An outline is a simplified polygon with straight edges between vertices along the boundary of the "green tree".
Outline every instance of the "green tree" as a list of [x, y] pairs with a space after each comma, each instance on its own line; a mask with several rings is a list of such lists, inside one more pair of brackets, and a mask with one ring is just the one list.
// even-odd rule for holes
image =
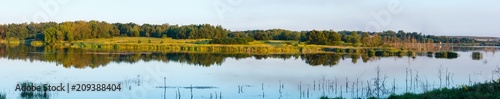
[[370, 40], [371, 39], [368, 33], [363, 33], [362, 37], [361, 38], [361, 42], [363, 45], [364, 46], [372, 46]]
[[360, 38], [358, 34], [356, 33], [358, 32], [353, 32], [351, 36], [351, 42], [353, 45], [354, 46], [358, 46], [358, 43], [360, 43]]
[[1, 25], [0, 23], [0, 40], [4, 38], [5, 38], [5, 29], [4, 25]]
[[376, 34], [374, 34], [374, 35], [370, 40], [371, 44], [369, 44], [373, 47], [376, 47], [382, 45], [383, 44], [382, 37], [380, 35]]
[[338, 33], [334, 31], [331, 33], [330, 32], [329, 39], [331, 40], [332, 44], [333, 45], [338, 46], [342, 45], [341, 35]]
[[130, 30], [132, 35], [134, 36], [132, 37], [139, 37], [140, 35], [140, 33], [138, 27], [135, 27], [135, 26]]
[[58, 35], [62, 34], [56, 27], [53, 27], [49, 28], [43, 31], [44, 37], [45, 38], [44, 41], [50, 43], [55, 43], [58, 39]]
[[307, 34], [308, 36], [308, 38], [309, 44], [313, 44], [324, 45], [328, 44], [328, 39], [324, 32], [320, 31], [312, 30], [314, 31], [312, 31]]
[[62, 39], [68, 41], [73, 41], [75, 39], [74, 36], [74, 28], [73, 23], [67, 22], [65, 22], [61, 24], [60, 26], [60, 30], [63, 34], [63, 36], [66, 37]]

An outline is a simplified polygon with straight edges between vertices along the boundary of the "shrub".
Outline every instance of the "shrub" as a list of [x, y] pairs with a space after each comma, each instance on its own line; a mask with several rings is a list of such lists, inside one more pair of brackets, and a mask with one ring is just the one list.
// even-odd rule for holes
[[375, 50], [369, 50], [368, 52], [368, 56], [371, 57], [375, 56]]
[[435, 53], [432, 52], [427, 52], [427, 55], [431, 55]]
[[449, 88], [436, 89], [428, 92], [417, 94], [412, 93], [408, 93], [401, 95], [392, 95], [387, 98], [390, 99], [498, 99], [500, 96], [499, 89], [500, 91], [500, 83], [496, 81], [492, 81], [492, 82], [481, 83], [469, 86], [465, 86], [452, 88], [448, 89]]
[[446, 58], [450, 59], [457, 58], [458, 57], [458, 53], [454, 52], [435, 52], [435, 57], [438, 58]]

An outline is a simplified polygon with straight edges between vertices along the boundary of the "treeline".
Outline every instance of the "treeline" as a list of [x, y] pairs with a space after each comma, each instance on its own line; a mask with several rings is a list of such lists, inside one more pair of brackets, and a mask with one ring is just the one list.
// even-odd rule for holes
[[164, 37], [168, 37], [176, 39], [183, 39], [220, 38], [227, 37], [228, 30], [225, 29], [220, 26], [214, 26], [207, 24], [178, 26], [180, 25], [171, 25], [167, 24], [157, 25], [146, 24], [140, 25], [133, 23], [115, 23], [113, 24], [102, 21], [76, 21], [72, 22], [67, 22], [57, 23], [53, 22], [37, 23], [8, 24], [4, 25], [0, 25], [0, 39], [19, 40], [29, 40], [44, 41], [48, 43], [53, 43], [61, 41], [71, 41], [95, 38], [106, 38], [122, 36], [125, 37], [155, 37], [159, 38]]
[[161, 24], [162, 25], [145, 24], [141, 25], [133, 23], [109, 23], [102, 21], [76, 21], [72, 22], [67, 22], [57, 23], [53, 22], [33, 23], [9, 24], [0, 25], [0, 39], [19, 40], [30, 40], [43, 41], [47, 43], [56, 43], [62, 41], [71, 41], [95, 38], [126, 37], [150, 37], [163, 38], [167, 37], [177, 39], [215, 39], [214, 43], [221, 44], [247, 44], [240, 38], [251, 38], [255, 40], [293, 40], [302, 42], [308, 44], [346, 46], [378, 46], [390, 43], [473, 43], [474, 39], [462, 38], [454, 38], [442, 36], [425, 35], [421, 33], [414, 32], [394, 31], [373, 32], [353, 31], [314, 30], [310, 31], [293, 31], [281, 29], [259, 30], [237, 31], [230, 31], [220, 26], [214, 26], [209, 24], [191, 25], [185, 25], [181, 26], [177, 25]]
[[258, 30], [238, 31], [234, 31], [229, 33], [228, 37], [251, 37], [257, 40], [293, 40], [305, 42], [309, 44], [328, 45], [342, 45], [365, 46], [377, 46], [386, 43], [403, 43], [401, 42], [410, 43], [474, 43], [474, 39], [462, 38], [458, 38], [442, 36], [426, 35], [421, 33], [413, 32], [405, 32], [401, 30], [397, 32], [389, 30], [390, 31], [376, 32], [350, 31], [341, 31], [325, 30], [321, 31], [317, 30], [307, 31], [294, 31], [279, 29], [271, 29], [269, 30]]

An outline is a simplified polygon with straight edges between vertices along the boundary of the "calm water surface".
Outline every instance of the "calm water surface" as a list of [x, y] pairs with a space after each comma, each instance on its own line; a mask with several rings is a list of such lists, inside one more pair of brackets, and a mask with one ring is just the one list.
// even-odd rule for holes
[[[281, 55], [218, 54], [200, 53], [148, 53], [102, 52], [78, 49], [64, 49], [43, 47], [13, 46], [2, 45], [0, 49], [0, 94], [4, 94], [8, 98], [30, 98], [15, 90], [16, 84], [24, 82], [57, 84], [62, 83], [92, 83], [121, 84], [121, 91], [109, 92], [49, 92], [47, 96], [35, 95], [31, 97], [59, 99], [77, 98], [86, 99], [101, 98], [116, 99], [192, 99], [293, 99], [317, 99], [322, 96], [336, 97], [341, 96], [349, 98], [356, 97], [379, 96], [383, 97], [393, 93], [400, 94], [406, 92], [414, 92], [418, 93], [441, 87], [454, 87], [488, 81], [499, 78], [499, 74], [495, 72], [500, 65], [500, 57], [491, 50], [484, 50], [484, 47], [466, 47], [454, 49], [460, 56], [455, 58], [437, 58], [425, 55], [418, 55], [414, 58], [405, 56], [401, 57], [394, 56], [386, 57], [370, 57], [366, 55], [349, 54], [345, 55], [333, 54]], [[473, 57], [473, 52], [480, 52], [482, 57]]]

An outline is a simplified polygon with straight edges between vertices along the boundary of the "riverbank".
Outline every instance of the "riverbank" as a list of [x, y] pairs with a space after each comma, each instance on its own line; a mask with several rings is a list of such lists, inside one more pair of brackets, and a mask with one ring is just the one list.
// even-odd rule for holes
[[499, 99], [500, 97], [500, 82], [498, 81], [492, 81], [494, 82], [489, 82], [477, 84], [470, 86], [464, 86], [452, 88], [448, 89], [449, 88], [437, 89], [423, 93], [420, 94], [408, 93], [400, 95], [392, 95], [387, 98], [392, 99]]
[[[323, 53], [338, 53], [342, 54], [357, 53], [368, 53], [374, 56], [415, 56], [415, 54], [422, 53], [442, 51], [448, 51], [448, 47], [436, 49], [436, 46], [427, 46], [430, 44], [405, 44], [413, 46], [409, 47], [403, 47], [399, 48], [386, 46], [378, 47], [364, 47], [342, 46], [315, 45], [307, 44], [306, 43], [292, 40], [261, 40], [249, 42], [248, 44], [210, 44], [211, 39], [180, 39], [162, 38], [140, 37], [116, 37], [112, 38], [89, 39], [74, 41], [60, 41], [62, 42], [48, 44], [44, 42], [36, 41], [26, 41], [25, 44], [37, 47], [48, 46], [52, 49], [61, 48], [79, 48], [97, 51], [116, 52], [191, 52], [214, 53], [239, 53], [262, 54], [300, 54]], [[425, 47], [418, 47], [423, 46]]]
[[[302, 42], [295, 41], [275, 40], [269, 40], [253, 41], [248, 44], [209, 44], [210, 39], [181, 39], [159, 38], [135, 37], [114, 37], [116, 38], [96, 39], [90, 39], [70, 42], [66, 42], [55, 44], [55, 46], [64, 47], [79, 48], [95, 50], [107, 51], [150, 52], [196, 52], [219, 53], [244, 53], [267, 54], [286, 54], [309, 53], [341, 53], [361, 53], [365, 49], [376, 49], [372, 47], [359, 47], [337, 46], [313, 45], [308, 45]], [[383, 49], [381, 48], [375, 48], [378, 49]]]

